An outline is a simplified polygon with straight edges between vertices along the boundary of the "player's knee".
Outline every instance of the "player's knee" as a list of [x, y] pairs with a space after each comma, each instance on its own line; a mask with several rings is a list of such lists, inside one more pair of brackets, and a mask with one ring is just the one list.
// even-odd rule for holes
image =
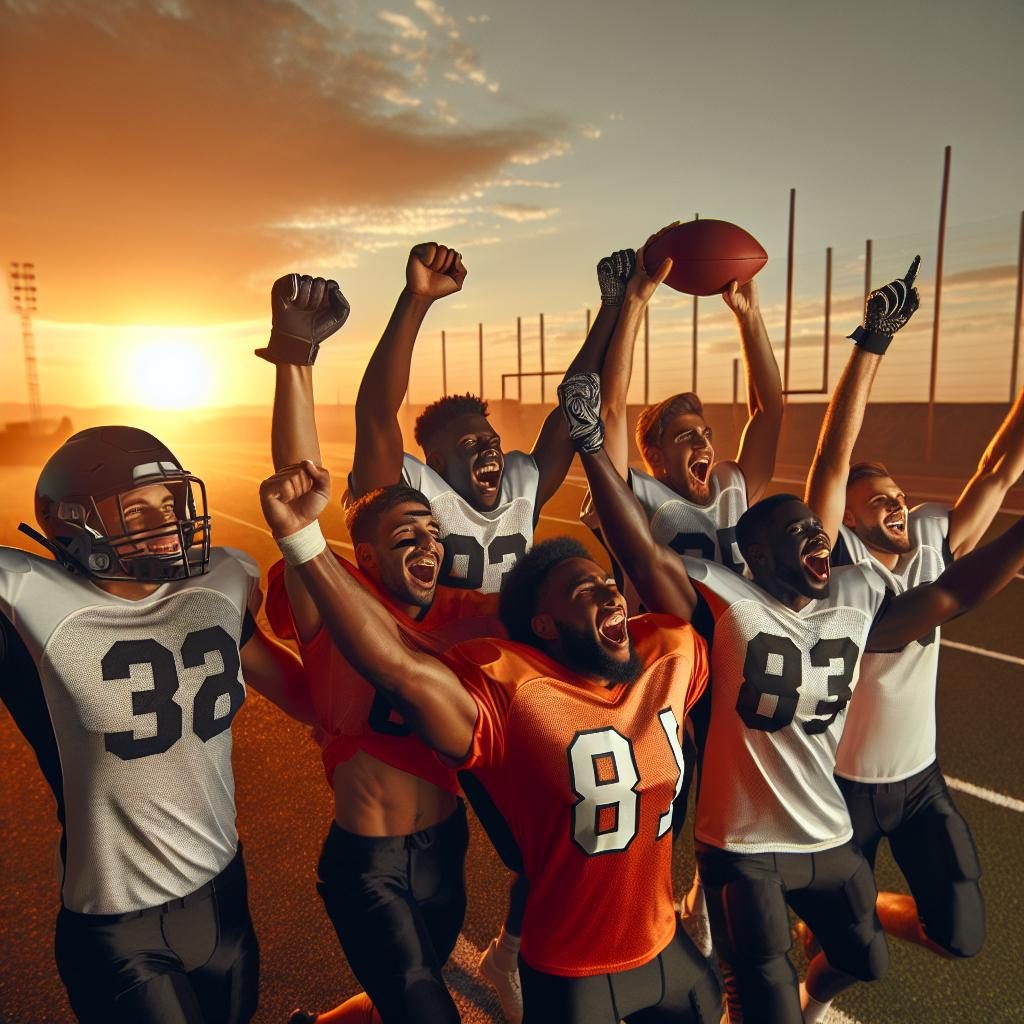
[[965, 959], [975, 956], [980, 952], [986, 938], [986, 926], [984, 904], [980, 888], [975, 880], [965, 880], [955, 885], [953, 893], [943, 908], [946, 912], [943, 919], [936, 921], [934, 914], [922, 922], [923, 929], [929, 940], [952, 958]]
[[830, 965], [836, 969], [864, 982], [878, 981], [886, 974], [889, 964], [889, 953], [884, 933], [879, 930], [869, 936], [851, 935], [849, 942], [843, 943], [841, 949], [831, 949], [825, 952]]

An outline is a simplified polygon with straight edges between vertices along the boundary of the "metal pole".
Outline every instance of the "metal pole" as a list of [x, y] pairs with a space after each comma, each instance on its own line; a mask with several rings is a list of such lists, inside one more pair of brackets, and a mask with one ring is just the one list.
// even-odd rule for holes
[[[698, 387], [698, 296], [693, 296], [692, 323], [692, 358], [691, 381], [691, 392], [697, 393]], [[699, 213], [695, 213], [694, 220], [699, 220]]]
[[785, 320], [783, 388], [784, 393], [788, 392], [790, 380], [791, 334], [791, 324], [794, 246], [795, 228], [795, 210], [796, 192], [795, 188], [790, 188], [790, 194], [788, 236], [787, 257], [787, 274]]
[[545, 377], [545, 345], [544, 322], [544, 314], [540, 312], [539, 317], [540, 353], [540, 364], [541, 376], [540, 380], [541, 390], [541, 405], [546, 404]]
[[32, 320], [32, 316], [37, 310], [36, 278], [33, 263], [11, 262], [9, 272], [9, 281], [13, 308], [20, 315], [30, 420], [36, 420], [40, 417], [41, 409]]
[[586, 308], [586, 335], [589, 335], [591, 327], [591, 312], [590, 308]]
[[732, 362], [732, 420], [734, 429], [738, 429], [739, 409], [739, 370], [740, 360], [735, 357]]
[[645, 407], [650, 401], [649, 391], [650, 385], [650, 343], [649, 320], [649, 307], [645, 306], [644, 313], [644, 395], [643, 399]]
[[517, 317], [517, 398], [520, 403], [522, 402], [522, 336], [521, 317]]
[[942, 289], [945, 236], [946, 230], [951, 157], [951, 147], [946, 145], [944, 153], [944, 167], [941, 200], [936, 273], [929, 390], [926, 442], [926, 459], [931, 460], [934, 441], [934, 409], [937, 381], [937, 370], [940, 328], [941, 293]]
[[824, 393], [828, 394], [830, 339], [830, 324], [832, 281], [832, 248], [828, 247], [826, 251], [826, 276], [824, 318], [824, 351], [822, 389]]
[[479, 374], [479, 396], [482, 400], [484, 396], [484, 364], [483, 341], [483, 326], [481, 321], [478, 325], [478, 352]]
[[872, 264], [872, 253], [873, 243], [871, 239], [867, 239], [865, 243], [865, 268], [864, 291], [863, 299], [865, 308], [871, 290]]
[[1024, 298], [1024, 211], [1022, 211], [1019, 244], [1017, 283], [1014, 325], [1013, 349], [1009, 400], [1012, 404], [1016, 397], [1017, 389], [1017, 379], [1020, 342], [1022, 305]]
[[441, 346], [442, 372], [443, 396], [447, 396], [447, 376], [446, 353], [446, 333], [443, 329], [441, 332]]

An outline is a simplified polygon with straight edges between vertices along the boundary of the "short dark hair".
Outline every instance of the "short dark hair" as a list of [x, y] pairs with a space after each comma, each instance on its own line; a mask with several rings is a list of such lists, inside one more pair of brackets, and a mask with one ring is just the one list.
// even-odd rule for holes
[[359, 543], [372, 542], [380, 518], [383, 514], [401, 504], [408, 502], [413, 502], [423, 505], [427, 510], [431, 508], [429, 500], [421, 491], [403, 484], [395, 484], [370, 491], [363, 495], [345, 510], [346, 525], [354, 545]]
[[862, 461], [851, 465], [847, 480], [847, 488], [859, 480], [868, 477], [891, 477], [891, 474], [885, 465], [880, 462]]
[[531, 621], [536, 612], [537, 598], [547, 576], [556, 566], [569, 559], [575, 558], [594, 559], [583, 543], [568, 537], [555, 537], [537, 544], [504, 576], [500, 593], [499, 616], [511, 640], [539, 647], [541, 642], [531, 628]]
[[638, 449], [646, 462], [651, 464], [646, 452], [660, 444], [665, 427], [669, 420], [677, 415], [685, 413], [703, 416], [704, 408], [696, 393], [688, 392], [674, 395], [656, 404], [648, 406], [642, 411], [636, 423], [635, 438]]
[[460, 395], [447, 395], [427, 406], [415, 421], [414, 430], [415, 440], [425, 452], [438, 433], [454, 418], [467, 414], [477, 414], [488, 417], [488, 403], [472, 393], [467, 393]]
[[779, 493], [765, 498], [750, 506], [741, 516], [736, 525], [736, 541], [744, 560], [748, 561], [748, 552], [751, 545], [761, 542], [765, 531], [770, 525], [771, 518], [778, 507], [789, 502], [803, 503], [803, 498], [791, 493]]

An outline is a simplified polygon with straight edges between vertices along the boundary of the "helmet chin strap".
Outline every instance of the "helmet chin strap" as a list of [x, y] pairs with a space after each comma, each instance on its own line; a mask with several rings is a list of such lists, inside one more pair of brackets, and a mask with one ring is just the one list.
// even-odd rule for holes
[[19, 523], [18, 529], [48, 550], [63, 567], [76, 574], [89, 575], [87, 569], [67, 551], [25, 523]]

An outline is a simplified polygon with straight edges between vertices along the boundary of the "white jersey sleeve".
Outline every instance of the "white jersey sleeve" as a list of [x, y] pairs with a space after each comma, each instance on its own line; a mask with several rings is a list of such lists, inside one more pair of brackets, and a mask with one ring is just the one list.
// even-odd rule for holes
[[239, 643], [249, 597], [256, 582], [252, 560], [224, 549], [212, 549], [208, 573], [163, 584], [138, 602], [115, 597], [50, 560], [8, 549], [0, 554], [0, 608], [32, 654], [38, 673], [35, 695], [22, 694], [27, 728], [23, 728], [55, 793], [63, 822], [61, 897], [65, 907], [80, 913], [115, 914], [151, 907], [189, 894], [224, 869], [237, 849], [230, 726], [246, 695], [240, 671]]
[[506, 452], [500, 493], [494, 509], [484, 512], [474, 509], [434, 470], [409, 454], [404, 455], [402, 478], [406, 484], [421, 491], [430, 501], [432, 512], [440, 527], [445, 553], [440, 575], [440, 585], [493, 593], [499, 591], [502, 577], [532, 545], [539, 476], [537, 464], [531, 456], [519, 451]]
[[[899, 652], [865, 654], [857, 693], [848, 710], [846, 728], [837, 753], [837, 774], [855, 781], [878, 783], [896, 782], [909, 777], [929, 766], [936, 759], [936, 717], [935, 710], [940, 632], [937, 628]], [[840, 529], [848, 556], [872, 570], [895, 595], [936, 580], [953, 559], [948, 545], [949, 507], [929, 502], [912, 509], [908, 517], [909, 548], [892, 571], [875, 560], [859, 538], [845, 526]]]
[[812, 601], [797, 613], [781, 603], [753, 582], [715, 563], [685, 558], [686, 568], [707, 606], [714, 624], [711, 646], [711, 715], [704, 755], [695, 836], [703, 842], [738, 853], [803, 852], [832, 848], [846, 841], [852, 833], [846, 805], [833, 777], [836, 750], [871, 625], [886, 601], [883, 582], [859, 565], [833, 571], [829, 598]]

